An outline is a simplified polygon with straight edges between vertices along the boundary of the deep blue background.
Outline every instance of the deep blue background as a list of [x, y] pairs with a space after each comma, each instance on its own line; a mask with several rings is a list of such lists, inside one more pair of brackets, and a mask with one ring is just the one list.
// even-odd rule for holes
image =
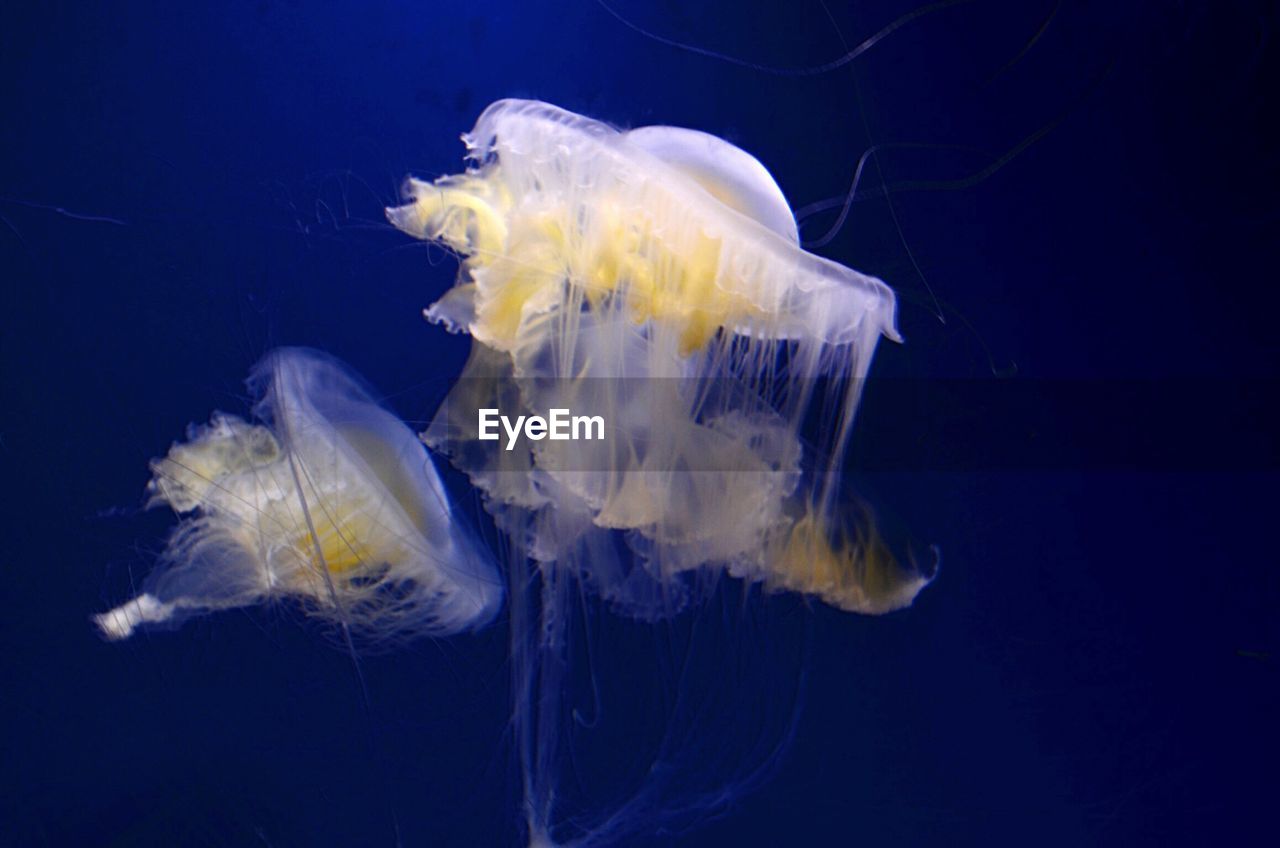
[[[518, 788], [504, 732], [508, 712], [504, 628], [365, 659], [372, 718], [364, 710], [349, 659], [288, 608], [226, 614], [117, 646], [99, 641], [86, 616], [122, 601], [151, 563], [171, 516], [139, 512], [147, 461], [213, 408], [243, 412], [243, 375], [275, 343], [315, 345], [349, 362], [409, 421], [427, 419], [461, 365], [466, 343], [422, 322], [419, 311], [451, 282], [454, 264], [386, 229], [380, 216], [406, 172], [429, 177], [459, 168], [459, 135], [494, 98], [532, 96], [623, 125], [670, 123], [716, 132], [759, 156], [797, 207], [845, 192], [857, 158], [873, 143], [912, 142], [968, 148], [887, 149], [862, 187], [903, 189], [860, 201], [825, 255], [883, 277], [900, 291], [905, 345], [880, 348], [879, 375], [1021, 381], [1050, 398], [1056, 382], [1159, 378], [1189, 411], [1214, 425], [1183, 428], [1185, 461], [1126, 471], [1104, 429], [1077, 428], [1077, 464], [1046, 456], [993, 469], [882, 471], [863, 481], [873, 500], [917, 541], [941, 545], [944, 570], [911, 611], [875, 620], [816, 609], [809, 616], [808, 683], [794, 741], [773, 781], [679, 845], [1072, 845], [1271, 844], [1275, 839], [1277, 673], [1276, 464], [1213, 466], [1214, 440], [1275, 438], [1273, 418], [1206, 414], [1197, 386], [1236, 379], [1266, 400], [1278, 369], [1277, 162], [1274, 14], [1265, 3], [968, 2], [920, 18], [838, 72], [799, 77], [772, 74], [668, 47], [627, 28], [592, 0], [492, 4], [263, 2], [52, 4], [0, 12], [0, 328], [0, 467], [5, 531], [0, 570], [0, 845], [391, 845], [393, 812], [406, 846], [512, 844]], [[615, 9], [661, 35], [779, 68], [823, 63], [914, 6], [905, 2], [689, 3], [616, 0]], [[872, 454], [903, 411], [877, 406], [871, 395], [856, 450]], [[1177, 424], [1119, 404], [1084, 411], [1160, 429]], [[740, 709], [757, 710], [760, 692], [743, 690]], [[830, 212], [805, 225], [811, 238], [830, 224]], [[623, 703], [610, 721], [637, 720]]]

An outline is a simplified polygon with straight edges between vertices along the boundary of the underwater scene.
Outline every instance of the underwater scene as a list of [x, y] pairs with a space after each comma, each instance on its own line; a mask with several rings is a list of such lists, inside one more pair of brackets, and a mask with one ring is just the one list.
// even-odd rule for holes
[[1277, 8], [1260, 0], [1226, 2], [558, 0], [477, 4], [264, 1], [13, 5], [0, 12], [6, 124], [0, 155], [0, 457], [8, 541], [0, 590], [0, 846], [1147, 846], [1274, 843], [1280, 598], [1272, 529], [1280, 503], [1278, 142], [1275, 93]]

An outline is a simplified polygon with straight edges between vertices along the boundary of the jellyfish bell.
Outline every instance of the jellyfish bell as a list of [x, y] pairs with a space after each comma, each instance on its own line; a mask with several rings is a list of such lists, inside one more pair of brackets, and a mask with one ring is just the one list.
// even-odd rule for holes
[[773, 231], [795, 245], [799, 245], [798, 227], [786, 198], [763, 164], [745, 151], [718, 137], [698, 130], [667, 126], [647, 126], [629, 130], [623, 134], [629, 144], [649, 153], [672, 168], [687, 175], [718, 201]]
[[256, 423], [218, 412], [207, 425], [192, 425], [185, 441], [174, 444], [166, 456], [151, 462], [150, 506], [167, 505], [182, 518], [139, 596], [93, 619], [105, 638], [125, 639], [142, 627], [176, 626], [192, 615], [292, 598], [310, 614], [375, 640], [426, 634], [446, 634], [477, 628], [491, 620], [503, 597], [496, 571], [452, 514], [442, 482], [413, 432], [378, 404], [356, 376], [335, 359], [314, 350], [287, 348], [271, 352], [255, 367], [248, 381]]
[[802, 250], [784, 196], [761, 163], [749, 154], [714, 136], [683, 128], [647, 127], [625, 132], [545, 103], [504, 99], [487, 108], [465, 140], [472, 169], [431, 183], [409, 178], [404, 189], [412, 203], [387, 210], [390, 222], [411, 235], [444, 243], [466, 256], [462, 285], [430, 310], [427, 315], [501, 350], [511, 350], [537, 316], [558, 306], [615, 295], [635, 321], [655, 319], [676, 329], [685, 356], [701, 348], [721, 329], [768, 339], [810, 339], [832, 346], [896, 336], [894, 294], [883, 282]]

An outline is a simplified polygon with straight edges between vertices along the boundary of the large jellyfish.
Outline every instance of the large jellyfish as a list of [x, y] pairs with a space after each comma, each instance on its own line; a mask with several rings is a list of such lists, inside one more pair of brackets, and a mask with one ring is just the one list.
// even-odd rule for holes
[[215, 412], [208, 425], [191, 425], [185, 442], [174, 443], [167, 456], [151, 462], [150, 505], [167, 505], [183, 517], [139, 596], [93, 619], [107, 639], [125, 639], [142, 627], [175, 626], [191, 615], [258, 604], [277, 598], [296, 598], [310, 614], [376, 640], [423, 633], [446, 634], [475, 628], [490, 622], [502, 600], [501, 584], [494, 569], [452, 515], [443, 486], [422, 446], [410, 429], [374, 401], [359, 379], [335, 359], [313, 350], [286, 347], [267, 354], [248, 377], [257, 423]]
[[[578, 586], [591, 590], [616, 612], [647, 620], [668, 619], [697, 600], [720, 574], [813, 597], [842, 609], [877, 614], [907, 606], [932, 575], [891, 557], [868, 517], [842, 485], [845, 450], [873, 352], [881, 335], [896, 340], [894, 294], [883, 282], [800, 249], [794, 219], [779, 187], [758, 160], [722, 139], [686, 128], [646, 127], [625, 132], [541, 102], [502, 100], [490, 106], [465, 138], [470, 166], [462, 175], [406, 183], [407, 205], [387, 210], [391, 223], [415, 237], [443, 244], [463, 257], [457, 284], [425, 312], [427, 318], [473, 338], [472, 356], [460, 381], [422, 438], [468, 474], [514, 550], [510, 567], [514, 720], [525, 780], [524, 814], [531, 844], [604, 841], [623, 830], [618, 814], [567, 823], [558, 802], [560, 699], [568, 688]], [[603, 440], [557, 440], [528, 427], [522, 440], [482, 440], [478, 424], [483, 410], [546, 420], [568, 410], [604, 419]]]

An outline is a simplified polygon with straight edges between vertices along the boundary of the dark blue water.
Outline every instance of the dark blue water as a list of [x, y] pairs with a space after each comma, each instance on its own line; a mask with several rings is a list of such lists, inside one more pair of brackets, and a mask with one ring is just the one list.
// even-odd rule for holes
[[[1272, 532], [1277, 508], [1278, 256], [1275, 10], [1260, 2], [1162, 4], [969, 2], [934, 11], [900, 28], [843, 68], [811, 75], [778, 74], [677, 48], [637, 33], [592, 0], [489, 4], [267, 2], [54, 4], [0, 13], [4, 129], [0, 130], [0, 448], [5, 536], [0, 594], [0, 845], [395, 845], [483, 845], [517, 844], [519, 781], [510, 750], [505, 627], [362, 658], [367, 707], [349, 657], [287, 606], [223, 614], [118, 645], [99, 641], [86, 617], [124, 600], [152, 563], [171, 516], [140, 511], [147, 462], [215, 407], [243, 414], [248, 367], [278, 343], [317, 346], [349, 362], [411, 423], [428, 420], [462, 365], [467, 343], [423, 322], [419, 311], [450, 284], [456, 265], [388, 229], [380, 216], [406, 173], [429, 177], [459, 169], [462, 133], [498, 97], [534, 97], [622, 125], [675, 124], [716, 132], [760, 157], [797, 208], [845, 193], [860, 155], [877, 144], [846, 225], [821, 253], [884, 278], [899, 291], [905, 346], [882, 345], [854, 447], [864, 491], [906, 538], [942, 549], [942, 574], [909, 611], [873, 620], [774, 599], [764, 603], [792, 643], [768, 657], [803, 656], [805, 682], [790, 744], [761, 788], [729, 792], [702, 826], [638, 837], [636, 845], [1247, 845], [1275, 840], [1278, 582]], [[913, 3], [617, 3], [611, 8], [651, 33], [777, 69], [826, 63], [914, 7]], [[655, 637], [622, 627], [619, 654], [598, 656], [608, 725], [648, 732], [644, 678], [626, 664]], [[728, 721], [725, 739], [698, 743], [677, 785], [729, 774], [760, 747], [748, 721]], [[787, 714], [796, 697], [769, 686], [769, 664], [717, 708]], [[619, 775], [637, 767], [624, 733], [615, 748]], [[804, 222], [805, 237], [819, 237], [835, 218], [828, 210]], [[579, 765], [609, 774], [598, 749]]]

